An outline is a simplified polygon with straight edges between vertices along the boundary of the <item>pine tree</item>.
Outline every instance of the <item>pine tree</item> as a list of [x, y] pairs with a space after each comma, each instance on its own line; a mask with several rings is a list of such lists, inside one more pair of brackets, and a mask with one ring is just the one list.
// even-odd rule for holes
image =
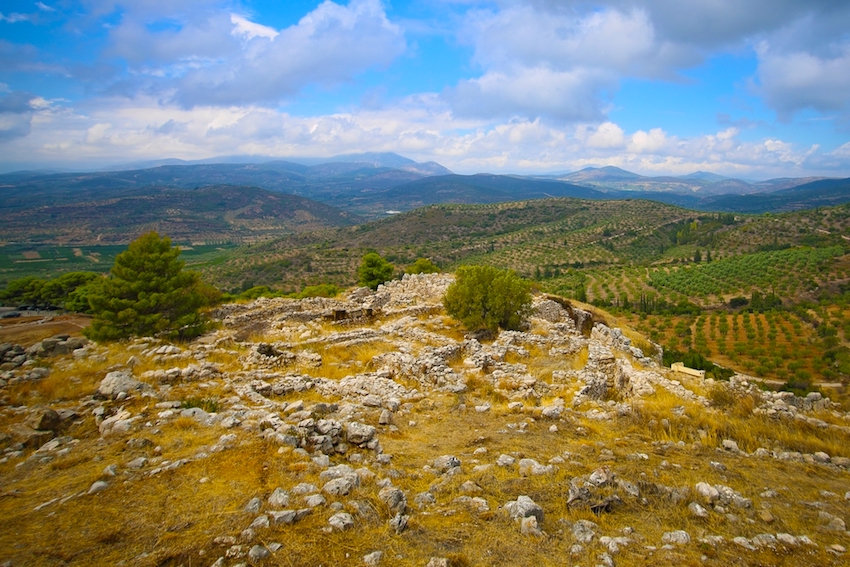
[[93, 324], [84, 331], [87, 337], [99, 341], [117, 340], [134, 336], [165, 336], [171, 338], [186, 338], [199, 335], [204, 329], [204, 322], [198, 310], [208, 302], [208, 296], [197, 273], [183, 270], [184, 262], [178, 259], [181, 250], [172, 247], [169, 237], [161, 237], [155, 232], [150, 232], [140, 237], [129, 245], [128, 249], [117, 256], [110, 275], [96, 291], [88, 296], [88, 300], [94, 314]]
[[394, 266], [377, 253], [372, 252], [365, 254], [358, 269], [359, 284], [363, 286], [368, 287], [374, 290], [381, 284], [391, 279], [395, 270]]

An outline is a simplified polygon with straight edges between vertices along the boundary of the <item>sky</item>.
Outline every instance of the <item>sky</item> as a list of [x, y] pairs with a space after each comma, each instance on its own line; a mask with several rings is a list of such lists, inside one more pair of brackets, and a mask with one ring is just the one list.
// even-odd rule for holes
[[394, 152], [418, 161], [435, 161], [458, 173], [556, 173], [609, 164], [647, 175], [676, 175], [704, 171], [748, 179], [815, 176], [850, 177], [850, 3], [845, 0], [494, 0], [42, 0], [0, 1], [0, 171], [31, 169], [94, 169], [117, 164], [168, 158], [192, 160], [224, 156], [323, 157], [362, 152]]

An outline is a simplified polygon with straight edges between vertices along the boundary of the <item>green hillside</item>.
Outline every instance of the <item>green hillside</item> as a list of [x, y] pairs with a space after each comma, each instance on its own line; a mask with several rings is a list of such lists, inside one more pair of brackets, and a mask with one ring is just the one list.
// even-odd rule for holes
[[0, 210], [0, 241], [19, 243], [84, 244], [125, 244], [141, 234], [153, 230], [170, 236], [173, 240], [200, 243], [252, 243], [278, 237], [287, 233], [316, 230], [324, 227], [354, 224], [358, 219], [333, 207], [295, 195], [272, 192], [257, 188], [226, 185], [189, 189], [152, 187], [120, 192], [113, 196], [89, 201], [38, 206], [24, 209]]

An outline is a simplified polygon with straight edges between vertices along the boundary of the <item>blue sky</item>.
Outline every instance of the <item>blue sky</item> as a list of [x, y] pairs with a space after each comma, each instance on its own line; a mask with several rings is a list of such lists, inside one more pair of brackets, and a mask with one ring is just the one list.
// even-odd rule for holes
[[310, 0], [6, 0], [0, 6], [0, 171], [39, 168], [80, 169], [172, 157], [190, 160], [235, 155], [318, 157], [369, 151], [391, 151], [421, 161], [436, 161], [457, 172], [536, 173], [570, 171], [589, 166], [615, 165], [643, 174], [684, 174], [699, 170], [754, 179], [793, 176], [850, 177], [850, 2], [830, 0], [611, 0], [592, 2], [561, 0], [347, 0], [319, 2]]

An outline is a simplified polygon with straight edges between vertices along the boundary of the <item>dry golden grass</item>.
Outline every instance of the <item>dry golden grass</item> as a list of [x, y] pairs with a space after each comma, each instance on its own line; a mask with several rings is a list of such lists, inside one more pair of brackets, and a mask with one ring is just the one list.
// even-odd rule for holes
[[[450, 557], [456, 565], [491, 566], [589, 564], [603, 550], [595, 544], [572, 556], [568, 522], [584, 519], [598, 523], [601, 535], [620, 535], [625, 527], [635, 528], [635, 543], [623, 548], [614, 561], [624, 567], [678, 562], [684, 565], [840, 565], [840, 559], [826, 553], [822, 545], [814, 552], [763, 551], [742, 556], [732, 545], [715, 549], [694, 543], [671, 551], [646, 549], [644, 545], [657, 545], [664, 532], [684, 528], [695, 538], [703, 534], [752, 537], [760, 532], [806, 534], [818, 540], [817, 511], [797, 503], [822, 499], [821, 490], [844, 494], [846, 479], [822, 467], [714, 454], [713, 443], [728, 432], [741, 443], [743, 426], [733, 420], [728, 431], [721, 429], [723, 414], [686, 403], [662, 391], [635, 407], [635, 415], [610, 422], [560, 421], [558, 433], [548, 432], [549, 422], [495, 409], [485, 414], [459, 409], [457, 396], [432, 395], [433, 406], [415, 406], [409, 417], [418, 423], [412, 427], [399, 418], [398, 431], [380, 434], [386, 452], [393, 455], [391, 468], [403, 472], [392, 481], [404, 490], [414, 510], [407, 531], [397, 536], [386, 524], [391, 515], [377, 498], [377, 487], [368, 482], [340, 501], [350, 513], [355, 500], [367, 514], [356, 518], [358, 529], [343, 533], [323, 533], [331, 509], [319, 508], [298, 524], [261, 530], [257, 542], [282, 542], [285, 546], [265, 564], [295, 566], [360, 565], [364, 554], [382, 549], [387, 564], [422, 567], [431, 556]], [[104, 444], [78, 430], [75, 435], [84, 439], [70, 454], [45, 465], [29, 465], [18, 470], [8, 463], [0, 468], [6, 496], [0, 499], [5, 528], [0, 535], [0, 549], [12, 550], [17, 563], [35, 566], [113, 564], [126, 560], [135, 565], [209, 565], [227, 549], [212, 543], [217, 536], [237, 536], [255, 517], [241, 510], [253, 496], [266, 497], [278, 486], [289, 488], [302, 481], [318, 484], [319, 468], [290, 450], [267, 445], [249, 433], [240, 433], [240, 446], [150, 478], [120, 474], [103, 493], [54, 503], [37, 512], [33, 508], [50, 500], [84, 492], [109, 463], [125, 463], [139, 455], [152, 456], [151, 449], [126, 450], [123, 436]], [[775, 521], [768, 525], [754, 512], [735, 512], [754, 521], [731, 523], [718, 513], [705, 520], [691, 517], [686, 507], [644, 488], [645, 503], [627, 496], [609, 515], [566, 506], [570, 478], [590, 472], [606, 463], [618, 477], [637, 483], [645, 474], [650, 482], [679, 487], [702, 481], [730, 486], [755, 502], [753, 507], [772, 506]], [[163, 459], [187, 458], [215, 442], [221, 430], [201, 426], [189, 418], [177, 418], [153, 431], [143, 429], [131, 436], [148, 438], [161, 447]], [[520, 536], [518, 526], [498, 512], [498, 507], [522, 494], [529, 495], [545, 509], [544, 538]], [[568, 452], [572, 456], [552, 476], [520, 477], [515, 469], [493, 467], [473, 473], [473, 465], [492, 463], [502, 453], [545, 461]], [[491, 511], [480, 515], [452, 502], [467, 479], [476, 482]], [[444, 453], [459, 456], [465, 474], [444, 480], [422, 468]], [[415, 495], [431, 489], [437, 498], [436, 506], [418, 512], [412, 501]], [[671, 427], [646, 427], [651, 419], [671, 418], [671, 408], [685, 404], [685, 419], [671, 419]], [[757, 496], [766, 487], [778, 488], [783, 499], [773, 501]], [[651, 442], [686, 440], [684, 447], [658, 448]], [[470, 380], [470, 395], [480, 396], [488, 385]], [[602, 447], [613, 449], [616, 461], [600, 460]], [[649, 455], [649, 461], [629, 460], [628, 455], [639, 450]], [[706, 466], [709, 459], [725, 463], [725, 473]], [[694, 445], [701, 428], [709, 431], [699, 446]], [[527, 423], [522, 433], [508, 425]], [[479, 446], [488, 449], [485, 455], [472, 454]], [[776, 426], [760, 434], [778, 434]], [[580, 424], [587, 430], [582, 436], [575, 427]], [[372, 466], [381, 477], [385, 469]]]
[[322, 356], [322, 362], [321, 367], [299, 366], [298, 371], [311, 376], [332, 379], [340, 379], [361, 372], [373, 371], [372, 361], [375, 357], [395, 350], [392, 344], [382, 339], [376, 338], [376, 340], [351, 346], [345, 345], [329, 345], [319, 344], [309, 345], [308, 349]]
[[[250, 544], [280, 542], [284, 546], [263, 564], [301, 567], [362, 565], [365, 553], [384, 551], [383, 565], [422, 567], [432, 557], [448, 557], [454, 567], [598, 565], [603, 548], [597, 540], [574, 552], [570, 524], [581, 519], [597, 523], [600, 536], [620, 536], [633, 527], [632, 542], [614, 556], [616, 566], [846, 566], [847, 556], [835, 556], [825, 549], [832, 543], [850, 546], [847, 534], [819, 531], [818, 507], [850, 521], [850, 502], [843, 500], [849, 473], [818, 465], [744, 456], [716, 450], [724, 439], [733, 439], [747, 453], [761, 447], [776, 451], [824, 452], [849, 457], [850, 435], [836, 429], [821, 430], [802, 422], [773, 420], [751, 414], [758, 400], [682, 377], [682, 384], [713, 401], [713, 408], [681, 399], [661, 388], [643, 400], [627, 400], [632, 414], [599, 422], [571, 409], [569, 401], [580, 383], [552, 384], [553, 371], [581, 369], [587, 363], [587, 348], [567, 357], [551, 357], [545, 348], [525, 344], [530, 356], [508, 355], [507, 362], [525, 365], [529, 374], [554, 388], [540, 399], [525, 400], [523, 411], [509, 410], [507, 393], [518, 384], [484, 374], [468, 373], [464, 394], [429, 392], [427, 399], [395, 414], [393, 428], [377, 425], [379, 410], [364, 410], [358, 419], [376, 426], [384, 451], [392, 456], [389, 465], [376, 464], [372, 453], [354, 448], [377, 476], [344, 497], [326, 497], [355, 516], [356, 529], [342, 533], [324, 531], [333, 508], [321, 506], [297, 524], [259, 530]], [[205, 426], [186, 416], [158, 422], [154, 401], [136, 396], [121, 403], [104, 402], [108, 408], [122, 407], [141, 417], [131, 432], [101, 439], [87, 405], [80, 422], [62, 433], [80, 440], [68, 454], [43, 463], [15, 458], [0, 464], [0, 561], [11, 559], [14, 565], [116, 565], [209, 567], [229, 549], [213, 542], [219, 536], [239, 537], [256, 516], [242, 510], [251, 497], [266, 499], [277, 486], [288, 490], [302, 481], [321, 486], [320, 467], [297, 451], [262, 442], [256, 431]], [[60, 400], [72, 406], [91, 394], [110, 367], [126, 363], [129, 354], [120, 344], [107, 350], [104, 362], [58, 360], [49, 379], [4, 389], [11, 402], [30, 405]], [[395, 348], [390, 341], [381, 339], [354, 346], [300, 345], [323, 355], [322, 367], [286, 367], [290, 371], [335, 379], [372, 370], [372, 359]], [[610, 485], [594, 491], [601, 497], [617, 494], [623, 499], [607, 513], [566, 505], [571, 481], [605, 465], [619, 478], [641, 486], [638, 499]], [[707, 519], [693, 518], [688, 509], [696, 482], [727, 485], [753, 501], [753, 509], [732, 511], [739, 521], [713, 511]], [[698, 543], [696, 538], [718, 534], [728, 538], [780, 532], [809, 536], [819, 544], [817, 549], [743, 551], [731, 543], [716, 548]], [[498, 508], [521, 495], [528, 495], [544, 508], [543, 537], [525, 536]], [[408, 530], [396, 535], [386, 522], [393, 516], [378, 497], [380, 479], [388, 479], [405, 492], [411, 509]], [[224, 399], [234, 395], [223, 380], [209, 380], [206, 387], [191, 382], [172, 385], [164, 400]], [[522, 477], [516, 466], [505, 468], [494, 465], [501, 453], [545, 463], [557, 457], [559, 469], [550, 475]], [[479, 514], [454, 501], [473, 480], [491, 510]], [[421, 328], [459, 340], [463, 333], [455, 322], [428, 317], [420, 320]], [[440, 476], [424, 467], [450, 453], [463, 461], [459, 476]], [[244, 347], [229, 352], [217, 351], [206, 358], [229, 371], [239, 370]], [[685, 529], [694, 541], [671, 550], [660, 548], [663, 533]], [[274, 397], [274, 401], [338, 402], [313, 390]], [[569, 403], [559, 421], [542, 418], [540, 409], [560, 397]], [[223, 433], [236, 433], [237, 442], [225, 452], [208, 452]], [[675, 504], [657, 485], [691, 489], [690, 497]], [[175, 470], [145, 477], [153, 467], [180, 459], [193, 460]], [[186, 365], [193, 360], [155, 364], [146, 358], [135, 372]], [[0, 429], [24, 418], [9, 407], [0, 412]], [[415, 495], [428, 491], [435, 495], [437, 504], [421, 509], [414, 502]], [[77, 496], [101, 478], [111, 484], [102, 494]], [[127, 470], [126, 464], [141, 455], [152, 461], [140, 471]], [[130, 450], [126, 442], [130, 437], [150, 439], [151, 447]], [[103, 477], [105, 466], [118, 464], [118, 477]], [[471, 406], [485, 401], [493, 407], [479, 414]], [[840, 418], [823, 411], [818, 416], [841, 425]], [[774, 518], [769, 524], [758, 512], [769, 507]], [[767, 487], [779, 491], [779, 498], [761, 497]], [[302, 500], [293, 494], [289, 508], [302, 508]], [[347, 463], [346, 456], [332, 455], [332, 464]], [[317, 332], [338, 332], [340, 327], [324, 325]], [[41, 503], [71, 497], [35, 510]], [[461, 359], [449, 362], [462, 372]], [[247, 558], [232, 558], [229, 567]]]

